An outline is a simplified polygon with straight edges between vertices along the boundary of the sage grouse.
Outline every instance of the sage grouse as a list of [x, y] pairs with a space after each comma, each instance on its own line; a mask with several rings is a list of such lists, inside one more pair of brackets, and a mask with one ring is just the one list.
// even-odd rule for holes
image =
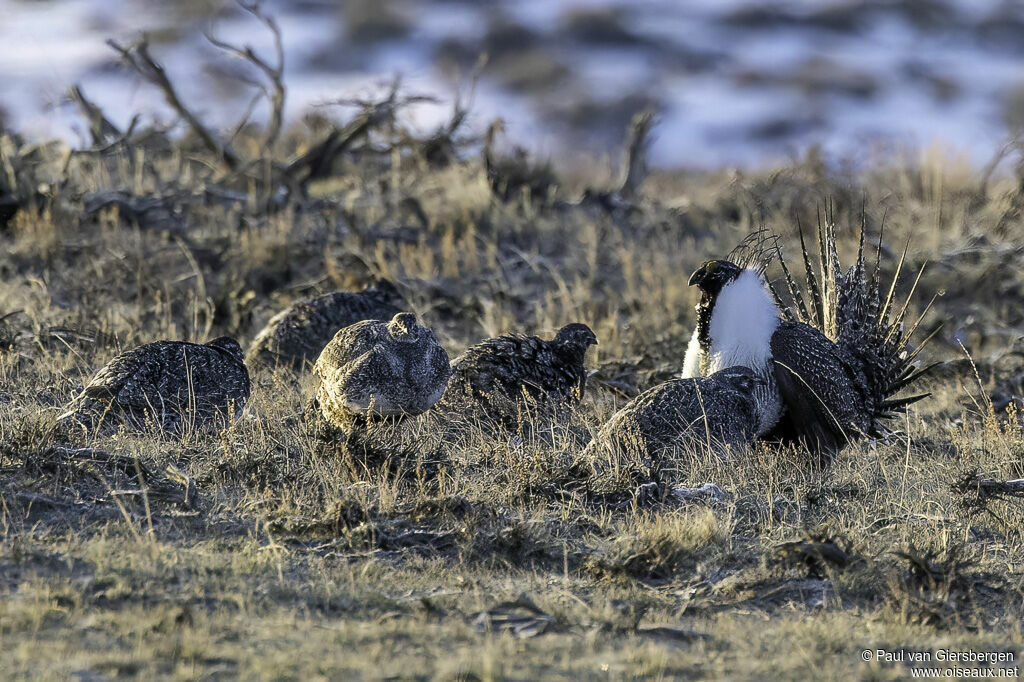
[[698, 322], [686, 354], [684, 376], [708, 375], [723, 367], [740, 364], [754, 369], [765, 381], [763, 389], [755, 389], [759, 415], [758, 435], [787, 442], [801, 442], [825, 464], [849, 442], [865, 435], [874, 437], [884, 432], [884, 422], [928, 394], [899, 398], [893, 397], [931, 368], [917, 369], [915, 360], [923, 345], [911, 351], [910, 339], [918, 325], [904, 331], [904, 320], [913, 289], [899, 312], [890, 322], [894, 291], [903, 263], [901, 258], [884, 301], [880, 295], [878, 258], [870, 277], [866, 274], [863, 227], [856, 263], [844, 273], [838, 259], [833, 224], [819, 224], [819, 284], [801, 234], [801, 244], [810, 302], [801, 295], [779, 250], [779, 256], [787, 284], [797, 308], [795, 316], [785, 309], [757, 266], [742, 268], [727, 260], [707, 261], [691, 277], [689, 283], [700, 287], [703, 296], [697, 307]]
[[512, 428], [520, 424], [522, 416], [580, 402], [584, 393], [587, 375], [583, 364], [588, 347], [597, 344], [597, 338], [588, 326], [574, 322], [561, 328], [553, 340], [543, 340], [535, 336], [509, 335], [486, 340], [470, 347], [453, 362], [452, 376], [439, 408], [448, 413], [475, 417]]
[[403, 305], [402, 298], [393, 284], [384, 279], [360, 292], [332, 292], [299, 302], [274, 316], [252, 341], [246, 354], [246, 360], [252, 367], [282, 365], [298, 369], [309, 363], [313, 363], [338, 330], [364, 320], [388, 320], [401, 311], [397, 306]]
[[325, 419], [336, 426], [345, 427], [355, 418], [375, 416], [417, 415], [432, 407], [444, 392], [451, 370], [448, 356], [433, 332], [417, 323], [413, 313], [399, 313], [388, 322], [364, 320], [338, 331], [317, 359], [314, 370], [320, 382], [316, 395], [316, 401]]
[[152, 422], [165, 431], [178, 432], [185, 426], [201, 428], [216, 424], [225, 417], [239, 417], [250, 395], [250, 381], [240, 345], [232, 337], [220, 337], [204, 345], [166, 340], [147, 344], [118, 355], [95, 375], [80, 394], [70, 402], [60, 419], [72, 419], [86, 426], [118, 425], [139, 429]]
[[706, 450], [722, 456], [728, 447], [736, 447], [753, 441], [758, 429], [758, 414], [753, 390], [764, 381], [749, 367], [733, 366], [719, 371], [708, 377], [670, 380], [643, 392], [614, 414], [599, 431], [590, 449], [604, 448], [641, 457], [656, 458], [678, 450]]

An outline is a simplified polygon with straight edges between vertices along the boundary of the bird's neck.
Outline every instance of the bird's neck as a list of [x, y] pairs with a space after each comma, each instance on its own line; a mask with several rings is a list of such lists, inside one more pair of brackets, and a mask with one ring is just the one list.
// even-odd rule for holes
[[572, 343], [556, 343], [554, 348], [557, 355], [567, 362], [583, 364], [586, 353], [586, 347], [582, 347], [578, 344]]
[[697, 317], [696, 338], [701, 348], [706, 349], [710, 347], [710, 328], [711, 318], [714, 310], [716, 299], [704, 294], [697, 306]]

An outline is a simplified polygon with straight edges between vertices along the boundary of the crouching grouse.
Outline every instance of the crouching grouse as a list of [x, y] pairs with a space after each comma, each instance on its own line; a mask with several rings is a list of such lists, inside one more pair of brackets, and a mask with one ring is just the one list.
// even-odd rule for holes
[[314, 371], [320, 383], [315, 398], [325, 419], [338, 427], [346, 427], [354, 420], [367, 417], [417, 415], [432, 407], [444, 392], [451, 370], [448, 356], [433, 332], [419, 324], [413, 313], [398, 313], [389, 322], [363, 321], [340, 330], [327, 345], [316, 361]]
[[95, 375], [80, 394], [69, 403], [60, 420], [74, 420], [86, 426], [121, 425], [140, 429], [147, 424], [155, 424], [165, 431], [178, 432], [187, 427], [202, 428], [220, 423], [226, 417], [238, 417], [250, 396], [250, 381], [240, 345], [232, 337], [220, 337], [204, 345], [177, 341], [160, 341], [144, 345], [118, 355]]

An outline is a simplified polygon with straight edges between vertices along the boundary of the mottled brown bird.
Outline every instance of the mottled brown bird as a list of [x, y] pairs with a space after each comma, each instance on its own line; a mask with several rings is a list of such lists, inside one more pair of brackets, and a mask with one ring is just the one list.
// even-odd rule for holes
[[753, 441], [757, 433], [758, 416], [754, 390], [762, 381], [752, 369], [741, 366], [733, 366], [719, 371], [708, 377], [670, 380], [641, 393], [612, 416], [601, 428], [589, 449], [608, 448], [634, 456], [656, 458], [675, 451], [690, 450], [709, 451], [723, 456], [729, 447], [737, 447]]
[[434, 405], [444, 392], [451, 370], [448, 356], [433, 332], [419, 324], [413, 313], [398, 313], [389, 322], [363, 321], [340, 330], [323, 350], [316, 362], [314, 372], [320, 380], [315, 398], [325, 419], [339, 427], [346, 427], [356, 418], [368, 416], [396, 416], [420, 414]]
[[339, 330], [364, 320], [388, 320], [401, 311], [399, 306], [404, 305], [402, 297], [392, 283], [382, 280], [360, 292], [332, 292], [299, 302], [274, 316], [252, 341], [246, 354], [246, 360], [253, 368], [280, 365], [298, 369], [315, 362], [320, 353]]
[[186, 427], [203, 428], [220, 423], [227, 417], [240, 415], [250, 395], [250, 381], [240, 345], [232, 337], [221, 337], [204, 344], [165, 340], [144, 345], [118, 355], [96, 374], [77, 397], [70, 402], [60, 419], [72, 419], [90, 427], [105, 424], [141, 428], [148, 424], [155, 424], [165, 431], [179, 432]]
[[525, 414], [533, 414], [576, 404], [581, 400], [585, 390], [587, 374], [584, 364], [587, 348], [598, 343], [594, 332], [584, 324], [574, 323], [563, 327], [553, 340], [544, 340], [536, 336], [510, 335], [489, 339], [470, 347], [454, 361], [452, 375], [439, 407], [444, 412], [500, 423], [514, 429]]

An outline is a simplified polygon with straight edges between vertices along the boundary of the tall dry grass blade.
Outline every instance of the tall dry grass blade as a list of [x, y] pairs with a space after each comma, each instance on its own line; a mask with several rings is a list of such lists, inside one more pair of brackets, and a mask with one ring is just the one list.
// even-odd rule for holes
[[894, 335], [902, 326], [907, 310], [926, 267], [927, 263], [921, 265], [921, 267], [907, 296], [899, 312], [894, 320], [886, 337], [886, 343], [893, 339]]
[[892, 304], [894, 293], [908, 253], [910, 240], [908, 239], [897, 265], [896, 270], [894, 274], [884, 303], [879, 315], [880, 324], [883, 324], [888, 317]]
[[922, 350], [937, 334], [943, 327], [940, 325], [921, 341], [914, 350], [909, 353], [905, 362], [909, 366], [920, 354]]
[[[929, 301], [917, 319], [910, 328], [909, 330], [902, 334], [901, 339], [904, 340], [909, 340], [914, 334], [922, 322], [924, 318], [931, 309], [939, 295], [937, 292]], [[934, 331], [928, 338], [930, 339], [934, 334]]]

